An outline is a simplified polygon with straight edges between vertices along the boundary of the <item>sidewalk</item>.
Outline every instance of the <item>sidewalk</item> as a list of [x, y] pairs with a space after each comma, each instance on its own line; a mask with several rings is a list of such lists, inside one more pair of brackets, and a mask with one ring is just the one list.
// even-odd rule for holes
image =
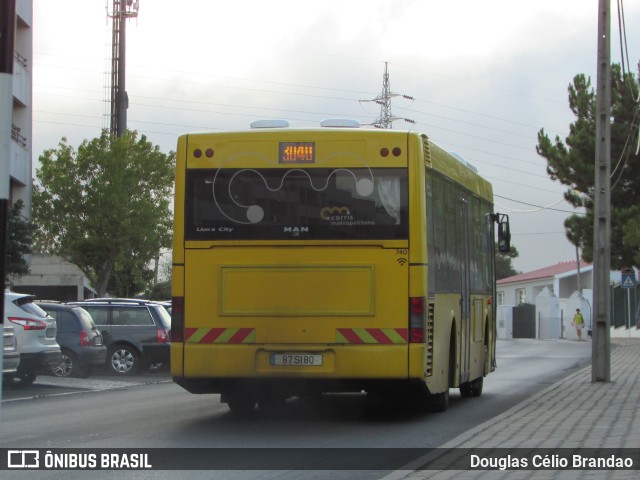
[[[623, 448], [640, 450], [640, 339], [627, 339], [613, 338], [611, 352], [611, 383], [591, 383], [591, 366], [571, 375], [494, 418], [442, 445], [442, 449], [498, 448], [544, 449], [575, 448]], [[569, 470], [522, 470], [419, 471], [396, 473], [395, 478], [412, 480], [427, 479], [520, 479], [636, 479], [640, 477], [639, 471]]]

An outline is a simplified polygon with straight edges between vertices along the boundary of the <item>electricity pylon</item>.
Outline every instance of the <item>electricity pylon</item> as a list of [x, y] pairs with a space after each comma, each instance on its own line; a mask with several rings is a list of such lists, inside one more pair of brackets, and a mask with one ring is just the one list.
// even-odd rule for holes
[[383, 88], [381, 94], [370, 100], [361, 100], [361, 102], [374, 102], [380, 105], [381, 109], [380, 115], [371, 125], [377, 128], [384, 129], [391, 129], [393, 121], [398, 120], [403, 120], [409, 123], [414, 123], [416, 122], [410, 119], [393, 116], [391, 110], [391, 99], [399, 96], [409, 100], [415, 100], [411, 96], [392, 93], [390, 87], [388, 68], [388, 62], [385, 62], [385, 68], [383, 78]]

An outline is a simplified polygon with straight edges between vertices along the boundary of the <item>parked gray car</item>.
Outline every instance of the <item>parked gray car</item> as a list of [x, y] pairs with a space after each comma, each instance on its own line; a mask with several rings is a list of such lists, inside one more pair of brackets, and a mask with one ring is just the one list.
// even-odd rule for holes
[[142, 368], [156, 367], [162, 364], [168, 364], [170, 356], [170, 332], [171, 318], [164, 306], [157, 302], [133, 299], [106, 298], [67, 303], [73, 305], [78, 305], [88, 311], [101, 333], [107, 349], [107, 366], [114, 374], [127, 375], [134, 373]]
[[104, 345], [102, 336], [89, 313], [79, 306], [48, 302], [38, 302], [39, 306], [55, 319], [57, 324], [57, 333], [56, 338], [62, 352], [62, 361], [52, 369], [52, 374], [61, 377], [76, 377], [87, 378], [95, 366], [104, 366], [107, 350]]

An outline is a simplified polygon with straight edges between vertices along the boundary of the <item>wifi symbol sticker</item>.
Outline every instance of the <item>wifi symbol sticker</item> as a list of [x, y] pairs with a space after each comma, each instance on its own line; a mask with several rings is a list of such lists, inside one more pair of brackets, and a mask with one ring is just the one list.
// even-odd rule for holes
[[397, 259], [397, 262], [402, 266], [407, 263], [407, 259], [402, 257]]

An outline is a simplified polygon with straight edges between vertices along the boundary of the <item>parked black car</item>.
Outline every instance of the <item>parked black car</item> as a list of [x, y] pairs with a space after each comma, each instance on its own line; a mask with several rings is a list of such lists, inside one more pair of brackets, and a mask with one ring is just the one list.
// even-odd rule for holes
[[165, 308], [160, 303], [145, 300], [129, 299], [106, 298], [86, 300], [68, 303], [81, 306], [89, 312], [103, 335], [104, 342], [107, 347], [107, 366], [114, 373], [125, 375], [132, 374], [142, 368], [155, 367], [161, 364], [168, 364], [170, 356], [170, 331], [171, 319]]
[[52, 368], [53, 375], [63, 377], [76, 377], [87, 378], [91, 373], [94, 367], [104, 365], [107, 350], [101, 334], [89, 313], [81, 307], [56, 303], [38, 302], [38, 305], [56, 320], [57, 326], [56, 339], [62, 351], [62, 359], [60, 363]]

